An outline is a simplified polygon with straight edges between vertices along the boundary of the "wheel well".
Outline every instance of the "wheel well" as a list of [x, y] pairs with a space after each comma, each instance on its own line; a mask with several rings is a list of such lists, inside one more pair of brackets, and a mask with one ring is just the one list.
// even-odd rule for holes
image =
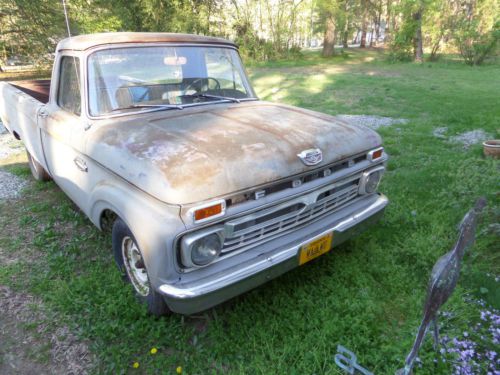
[[100, 216], [100, 227], [103, 231], [107, 232], [111, 232], [114, 223], [118, 216], [115, 212], [109, 209], [104, 209], [106, 210], [103, 210]]

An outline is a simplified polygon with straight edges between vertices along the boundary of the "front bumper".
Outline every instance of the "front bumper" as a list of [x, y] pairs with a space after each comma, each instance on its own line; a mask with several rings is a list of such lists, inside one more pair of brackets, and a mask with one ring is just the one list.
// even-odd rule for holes
[[283, 244], [287, 239], [287, 234], [279, 238], [281, 243], [276, 251], [261, 254], [251, 261], [236, 265], [226, 272], [220, 273], [192, 282], [160, 285], [159, 291], [172, 311], [183, 314], [190, 314], [207, 309], [256, 287], [298, 266], [298, 257], [299, 249], [304, 245], [330, 232], [334, 232], [332, 246], [336, 246], [360, 232], [379, 219], [388, 203], [388, 199], [383, 195], [377, 194], [365, 197], [330, 215], [325, 218], [302, 229], [307, 231], [307, 235], [292, 243]]

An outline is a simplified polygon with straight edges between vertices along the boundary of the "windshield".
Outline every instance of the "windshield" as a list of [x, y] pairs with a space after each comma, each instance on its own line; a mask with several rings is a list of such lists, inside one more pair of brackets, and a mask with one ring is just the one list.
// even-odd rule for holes
[[133, 47], [109, 49], [98, 51], [89, 56], [88, 63], [89, 111], [92, 116], [136, 110], [147, 110], [153, 108], [181, 108], [186, 105], [193, 105], [211, 102], [222, 102], [254, 99], [255, 95], [246, 77], [237, 51], [231, 48], [195, 46], [157, 46], [153, 47]]

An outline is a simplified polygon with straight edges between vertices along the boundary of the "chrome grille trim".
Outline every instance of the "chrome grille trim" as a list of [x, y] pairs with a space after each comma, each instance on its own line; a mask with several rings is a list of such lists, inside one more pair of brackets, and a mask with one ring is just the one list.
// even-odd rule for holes
[[224, 223], [224, 244], [221, 256], [270, 240], [275, 237], [280, 236], [293, 229], [297, 229], [339, 209], [347, 203], [358, 196], [358, 185], [361, 174], [356, 174], [340, 181], [273, 207], [250, 214]]
[[359, 164], [367, 160], [367, 152], [363, 152], [344, 159], [328, 164], [316, 169], [309, 171], [287, 178], [283, 180], [262, 186], [254, 190], [243, 193], [233, 195], [226, 197], [227, 204], [228, 206], [235, 205], [251, 200], [258, 200], [263, 196], [267, 196], [289, 189], [293, 189], [297, 187], [293, 185], [294, 181], [300, 180], [300, 186], [322, 178], [325, 178], [340, 171], [350, 169]]

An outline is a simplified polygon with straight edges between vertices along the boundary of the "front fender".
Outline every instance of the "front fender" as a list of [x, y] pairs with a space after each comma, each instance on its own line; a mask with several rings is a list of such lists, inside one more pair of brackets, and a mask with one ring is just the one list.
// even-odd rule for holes
[[155, 288], [165, 282], [175, 280], [178, 276], [174, 265], [175, 257], [173, 246], [173, 240], [178, 233], [184, 231], [185, 227], [179, 215], [180, 206], [169, 205], [157, 200], [146, 193], [123, 181], [108, 181], [98, 184], [90, 196], [90, 207], [89, 216], [91, 220], [97, 227], [101, 228], [101, 216], [105, 210], [111, 210], [124, 221], [132, 232], [143, 254], [151, 284]]

